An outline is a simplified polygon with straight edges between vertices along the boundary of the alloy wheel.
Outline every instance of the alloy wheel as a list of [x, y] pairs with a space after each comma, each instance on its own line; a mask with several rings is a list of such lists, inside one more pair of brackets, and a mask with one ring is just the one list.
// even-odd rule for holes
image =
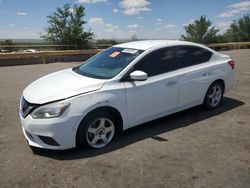
[[222, 91], [220, 86], [218, 85], [214, 85], [212, 89], [211, 88], [211, 92], [208, 97], [209, 99], [209, 104], [213, 107], [217, 106], [219, 103], [221, 99], [222, 95]]
[[110, 143], [110, 142], [114, 136], [115, 131], [115, 127], [113, 122], [109, 119], [107, 118], [99, 118], [92, 122], [87, 131], [87, 136], [86, 134], [87, 141], [90, 146], [94, 148], [101, 148], [105, 146]]

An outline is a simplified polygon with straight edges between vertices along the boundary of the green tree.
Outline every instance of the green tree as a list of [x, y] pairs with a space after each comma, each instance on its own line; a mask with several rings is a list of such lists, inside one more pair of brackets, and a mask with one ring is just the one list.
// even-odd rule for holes
[[10, 52], [14, 51], [15, 48], [11, 46], [14, 46], [14, 44], [12, 40], [8, 39], [6, 41], [5, 39], [2, 43], [3, 46], [7, 46], [3, 49], [7, 51], [5, 52]]
[[220, 43], [226, 43], [230, 42], [228, 36], [224, 34], [221, 34], [217, 35], [217, 42]]
[[234, 20], [230, 27], [227, 31], [225, 35], [229, 38], [230, 41], [237, 42], [246, 42], [250, 41], [250, 14], [247, 14], [237, 20]]
[[67, 49], [79, 49], [87, 46], [89, 41], [94, 38], [94, 34], [88, 30], [89, 31], [85, 31], [83, 27], [86, 22], [83, 18], [84, 18], [85, 14], [85, 9], [83, 5], [74, 5], [72, 9], [70, 5], [71, 4], [66, 3], [62, 8], [57, 8], [55, 12], [48, 16], [47, 15], [48, 20], [47, 21], [48, 25], [45, 29], [45, 31], [41, 36], [43, 39], [54, 44], [66, 45], [70, 45], [74, 46]]
[[199, 19], [194, 21], [194, 23], [192, 23], [186, 26], [184, 26], [185, 32], [186, 30], [186, 35], [182, 35], [182, 38], [185, 40], [200, 43], [206, 44], [211, 43], [217, 42], [217, 33], [220, 31], [216, 29], [212, 26], [212, 22], [205, 17], [207, 16], [201, 16]]

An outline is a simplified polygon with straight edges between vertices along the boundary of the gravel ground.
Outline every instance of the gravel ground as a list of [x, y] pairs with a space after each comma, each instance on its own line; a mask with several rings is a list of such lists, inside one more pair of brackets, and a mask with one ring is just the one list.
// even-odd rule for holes
[[110, 187], [206, 187], [240, 187], [245, 188], [250, 186], [250, 63], [250, 50], [224, 51], [236, 60], [236, 83], [233, 89], [226, 95], [222, 106], [215, 111], [204, 111], [200, 106], [154, 121], [144, 124], [126, 131], [116, 140], [106, 148], [98, 150], [84, 149], [76, 149], [58, 152], [42, 150], [34, 154], [27, 144], [21, 131], [21, 127], [18, 116], [19, 97], [23, 89], [34, 80], [46, 74], [76, 65], [79, 63], [59, 63], [5, 67], [0, 67], [0, 187]]

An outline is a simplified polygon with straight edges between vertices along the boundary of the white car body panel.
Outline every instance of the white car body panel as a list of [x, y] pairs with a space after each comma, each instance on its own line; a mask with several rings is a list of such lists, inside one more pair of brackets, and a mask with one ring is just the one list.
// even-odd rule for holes
[[173, 75], [171, 72], [166, 74], [153, 77], [149, 78], [145, 81], [125, 82], [127, 105], [127, 116], [129, 125], [128, 127], [134, 126], [141, 123], [153, 118], [161, 115], [166, 114], [171, 111], [176, 111], [178, 102], [178, 77]]
[[63, 99], [76, 95], [80, 95], [78, 94], [94, 91], [100, 89], [103, 85], [104, 84], [104, 80], [96, 79], [91, 78], [80, 75], [72, 71], [71, 67], [70, 69], [68, 69], [56, 72], [43, 77], [30, 84], [23, 92], [23, 94], [27, 100], [31, 103], [39, 104], [43, 104], [49, 102]]
[[212, 73], [210, 62], [209, 62], [198, 65], [196, 65], [192, 67], [188, 67], [181, 70], [182, 74], [180, 74], [180, 78], [179, 101], [179, 108], [184, 109], [196, 104], [197, 105], [202, 103], [209, 85], [213, 82]]
[[[223, 80], [226, 92], [231, 88], [234, 82], [234, 71], [227, 62], [231, 60], [229, 56], [221, 54], [201, 45], [193, 43], [180, 41], [163, 41], [158, 40], [154, 41], [145, 41], [133, 42], [116, 45], [116, 47], [139, 49], [146, 50], [118, 74], [111, 79], [96, 79], [83, 76], [76, 73], [69, 69], [64, 70], [51, 74], [39, 79], [28, 86], [23, 92], [23, 97], [30, 103], [42, 105], [46, 103], [52, 103], [55, 101], [65, 100], [70, 103], [70, 107], [60, 117], [48, 119], [33, 119], [30, 114], [24, 119], [20, 112], [20, 117], [24, 134], [30, 145], [32, 146], [50, 149], [66, 149], [75, 147], [76, 134], [79, 125], [83, 118], [90, 112], [101, 107], [111, 107], [117, 110], [121, 114], [123, 125], [122, 130], [127, 129], [145, 122], [159, 118], [187, 108], [202, 104], [208, 88], [215, 80]], [[183, 68], [170, 72], [151, 77], [144, 81], [120, 81], [140, 59], [153, 51], [164, 47], [185, 45], [197, 46], [211, 51], [213, 55], [209, 61], [198, 65]], [[51, 146], [42, 142], [37, 135], [53, 137], [61, 146]], [[27, 133], [27, 132], [33, 137], [33, 141]]]

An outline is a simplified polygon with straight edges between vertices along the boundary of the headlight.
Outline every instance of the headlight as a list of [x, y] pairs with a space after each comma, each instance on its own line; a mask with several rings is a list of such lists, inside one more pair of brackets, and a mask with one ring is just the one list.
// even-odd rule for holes
[[66, 102], [57, 102], [59, 103], [54, 103], [42, 106], [34, 110], [31, 114], [31, 116], [35, 119], [37, 119], [52, 118], [61, 116], [64, 112], [70, 105], [70, 103]]

